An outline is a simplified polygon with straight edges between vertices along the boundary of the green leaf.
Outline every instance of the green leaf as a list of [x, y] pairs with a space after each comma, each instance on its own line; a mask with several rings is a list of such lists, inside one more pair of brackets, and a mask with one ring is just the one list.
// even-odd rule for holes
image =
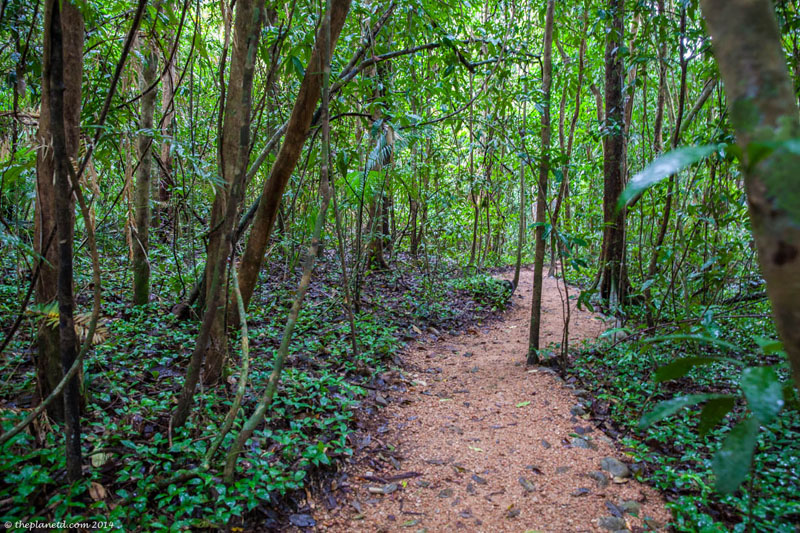
[[639, 428], [644, 429], [661, 420], [676, 413], [685, 407], [722, 396], [718, 394], [693, 394], [675, 397], [669, 400], [663, 401], [656, 405], [654, 409], [642, 416], [639, 423]]
[[531, 403], [531, 401], [524, 401], [517, 404], [516, 405], [517, 408], [525, 407]]
[[723, 494], [729, 494], [735, 491], [747, 476], [752, 462], [753, 455], [757, 442], [757, 437], [759, 429], [759, 421], [753, 417], [749, 417], [734, 427], [724, 441], [722, 446], [714, 456], [712, 462], [712, 468], [716, 478], [716, 490]]
[[735, 402], [735, 397], [728, 395], [717, 398], [710, 399], [704, 406], [700, 416], [700, 422], [698, 427], [698, 431], [701, 437], [705, 435], [722, 420], [733, 407]]
[[[744, 351], [741, 347], [721, 339], [695, 334], [676, 334], [672, 335], [667, 335], [649, 338], [643, 342], [652, 343], [666, 341], [693, 341], [702, 343], [715, 345], [735, 351]], [[730, 358], [720, 358], [736, 363], [741, 363], [740, 361]]]
[[719, 145], [707, 145], [678, 148], [657, 158], [633, 177], [619, 198], [618, 209], [627, 206], [632, 200], [651, 187], [664, 179], [701, 160], [718, 150]]
[[761, 423], [766, 424], [770, 422], [784, 406], [784, 400], [782, 386], [775, 371], [772, 367], [751, 367], [744, 370], [739, 384], [748, 402], [748, 406], [755, 416]]
[[305, 74], [305, 69], [300, 59], [296, 56], [291, 56], [290, 59], [295, 72], [298, 78], [302, 80]]
[[653, 380], [657, 383], [679, 378], [684, 376], [693, 368], [697, 366], [705, 366], [715, 362], [719, 362], [722, 358], [707, 356], [709, 357], [696, 356], [679, 359], [657, 369]]
[[759, 347], [764, 355], [770, 355], [782, 352], [784, 351], [783, 344], [780, 340], [768, 338], [769, 337], [754, 336], [753, 339]]

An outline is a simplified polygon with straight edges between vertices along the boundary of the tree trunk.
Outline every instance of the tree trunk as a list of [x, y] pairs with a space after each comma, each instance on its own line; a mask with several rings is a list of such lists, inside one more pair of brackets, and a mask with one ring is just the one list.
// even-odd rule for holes
[[[327, 0], [324, 20], [320, 29], [322, 57], [326, 58], [322, 67], [322, 102], [321, 109], [324, 120], [322, 126], [322, 160], [320, 168], [320, 205], [317, 215], [309, 249], [304, 262], [303, 274], [293, 301], [269, 381], [252, 415], [247, 419], [228, 452], [223, 477], [226, 483], [233, 482], [237, 457], [247, 441], [262, 423], [276, 391], [287, 356], [291, 339], [302, 305], [304, 297], [310, 284], [314, 266], [323, 233], [328, 206], [333, 190], [330, 178], [330, 116], [329, 111], [331, 42], [331, 0]], [[355, 336], [353, 340], [355, 346]]]
[[200, 368], [205, 356], [205, 382], [214, 383], [219, 379], [227, 351], [227, 338], [224, 326], [224, 313], [226, 305], [227, 265], [235, 235], [238, 208], [242, 201], [249, 155], [253, 81], [258, 45], [265, 14], [263, 5], [255, 0], [239, 0], [236, 5], [235, 43], [231, 63], [221, 142], [222, 168], [225, 187], [217, 190], [212, 212], [206, 268], [207, 289], [206, 310], [191, 358], [181, 396], [172, 421], [174, 427], [182, 426], [187, 419], [200, 373]]
[[747, 160], [750, 142], [771, 142], [797, 138], [800, 134], [797, 104], [785, 60], [779, 30], [770, 0], [700, 0], [725, 88], [738, 143], [744, 154], [745, 185], [754, 237], [777, 328], [791, 363], [795, 385], [800, 386], [800, 285], [797, 281], [800, 277], [800, 196], [798, 192], [797, 170], [800, 166], [800, 156], [779, 145], [774, 151], [757, 162]]
[[[38, 137], [40, 147], [37, 154], [34, 250], [45, 258], [35, 288], [35, 301], [40, 304], [52, 302], [57, 296], [59, 258], [58, 239], [55, 235], [56, 229], [56, 192], [54, 179], [55, 163], [53, 156], [52, 121], [50, 106], [50, 93], [46, 88], [50, 86], [51, 29], [50, 24], [54, 2], [48, 1], [45, 7], [42, 95]], [[71, 2], [63, 2], [59, 19], [62, 33], [63, 83], [63, 117], [67, 157], [74, 158], [78, 155], [83, 58], [84, 22], [80, 11]], [[62, 374], [58, 331], [41, 322], [37, 334], [38, 353], [37, 364], [37, 376], [40, 398], [46, 398], [61, 379]], [[58, 421], [64, 421], [63, 403], [55, 400], [48, 408], [48, 415]], [[72, 212], [74, 206], [70, 197], [68, 209]]]
[[[322, 57], [320, 33], [318, 34], [287, 128], [284, 141], [263, 188], [262, 198], [255, 215], [252, 229], [239, 268], [239, 276], [242, 294], [246, 310], [252, 296], [263, 261], [268, 241], [275, 221], [282, 196], [291, 175], [297, 163], [313, 116], [315, 105], [320, 96], [322, 80], [320, 64]], [[333, 49], [343, 26], [350, 6], [350, 0], [332, 0], [331, 15], [331, 49]]]
[[174, 101], [176, 74], [175, 56], [165, 58], [169, 62], [165, 67], [161, 82], [162, 89], [161, 108], [162, 117], [161, 126], [161, 133], [162, 139], [160, 149], [160, 178], [158, 182], [158, 192], [157, 225], [163, 228], [162, 238], [166, 239], [167, 232], [164, 226], [169, 223], [174, 224], [170, 217], [169, 206], [171, 199], [171, 192], [174, 185], [172, 175], [171, 146], [171, 139], [174, 128], [175, 108]]
[[[50, 114], [50, 127], [55, 175], [55, 219], [57, 231], [58, 257], [57, 292], [59, 316], [59, 350], [63, 377], [77, 358], [77, 340], [73, 317], [74, 306], [73, 277], [74, 204], [72, 200], [72, 185], [69, 174], [70, 166], [67, 144], [65, 116], [68, 111], [65, 99], [66, 86], [65, 79], [65, 53], [63, 45], [65, 27], [74, 22], [83, 27], [81, 18], [62, 21], [60, 4], [54, 1], [47, 6], [49, 17], [45, 22], [49, 30], [48, 72], [45, 76], [46, 85], [43, 89], [49, 93], [48, 109]], [[69, 481], [78, 481], [82, 476], [80, 438], [80, 394], [78, 380], [77, 375], [69, 381], [63, 392], [66, 468]]]
[[[559, 243], [557, 236], [557, 226], [562, 205], [567, 199], [569, 195], [569, 169], [574, 143], [574, 135], [581, 108], [586, 47], [586, 35], [588, 27], [588, 12], [584, 11], [582, 28], [583, 32], [579, 48], [578, 73], [574, 109], [571, 119], [565, 147], [562, 131], [560, 135], [561, 148], [564, 155], [564, 162], [562, 166], [562, 179], [552, 216], [552, 223], [553, 227], [551, 245], [551, 260], [548, 275], [554, 278], [557, 274], [556, 267], [556, 260]], [[563, 110], [566, 92], [562, 101], [562, 110], [560, 120], [560, 129], [563, 122]]]
[[550, 168], [550, 151], [551, 139], [550, 108], [552, 77], [552, 50], [554, 7], [554, 0], [548, 0], [546, 13], [543, 55], [543, 80], [542, 85], [543, 105], [541, 139], [541, 154], [537, 195], [536, 224], [534, 237], [535, 243], [532, 303], [527, 364], [538, 364], [539, 360], [543, 266], [545, 252], [544, 225], [546, 220], [548, 175]]
[[[153, 118], [157, 91], [154, 89], [144, 94], [141, 99], [140, 131], [138, 137], [138, 150], [139, 162], [135, 192], [135, 227], [132, 235], [133, 243], [133, 304], [139, 306], [149, 303], [150, 289], [149, 234], [151, 214], [150, 199], [151, 185], [153, 130]], [[140, 40], [143, 62], [140, 75], [140, 90], [144, 92], [158, 79], [158, 52], [152, 39], [148, 39], [142, 34]]]
[[477, 249], [478, 240], [480, 209], [480, 195], [474, 190], [470, 192], [470, 199], [471, 197], [474, 212], [473, 216], [472, 237], [472, 241], [469, 264], [471, 267], [474, 263]]
[[519, 198], [520, 204], [519, 209], [518, 232], [518, 238], [514, 276], [512, 282], [512, 289], [515, 291], [519, 284], [520, 273], [521, 269], [522, 255], [525, 239], [526, 224], [525, 195], [525, 167], [524, 162], [520, 158], [519, 167], [519, 183], [520, 187], [519, 192]]
[[605, 58], [605, 125], [606, 135], [604, 141], [604, 195], [603, 199], [604, 231], [601, 258], [600, 296], [614, 308], [625, 300], [626, 286], [624, 263], [625, 253], [625, 210], [617, 210], [618, 199], [624, 187], [624, 136], [623, 79], [624, 74], [623, 61], [619, 51], [624, 43], [624, 0], [608, 0], [608, 11], [613, 16], [607, 35]]

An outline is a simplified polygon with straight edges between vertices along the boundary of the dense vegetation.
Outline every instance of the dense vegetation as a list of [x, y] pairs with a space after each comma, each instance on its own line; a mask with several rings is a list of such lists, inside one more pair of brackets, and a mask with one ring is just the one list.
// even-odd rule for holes
[[[0, 293], [1, 369], [0, 518], [9, 521], [95, 520], [145, 530], [286, 524], [280, 507], [302, 508], [306, 488], [353, 453], [352, 433], [363, 413], [380, 408], [380, 393], [404, 343], [426, 332], [457, 332], [507, 306], [522, 264], [533, 264], [534, 286], [530, 344], [527, 363], [551, 364], [594, 396], [592, 414], [642, 466], [637, 475], [666, 493], [677, 530], [793, 531], [800, 518], [800, 422], [795, 385], [800, 382], [797, 189], [800, 10], [796, 0], [620, 0], [444, 2], [409, 0], [293, 2], [141, 0], [137, 3], [3, 0], [0, 10]], [[592, 346], [538, 345], [542, 275], [570, 282], [570, 298], [609, 317], [609, 331]], [[489, 275], [494, 269], [516, 266], [512, 286]]]

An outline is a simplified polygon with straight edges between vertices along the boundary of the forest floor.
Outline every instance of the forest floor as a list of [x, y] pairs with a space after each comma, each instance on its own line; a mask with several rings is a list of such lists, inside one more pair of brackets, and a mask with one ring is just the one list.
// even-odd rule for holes
[[[387, 406], [372, 416], [370, 427], [359, 434], [353, 459], [334, 483], [323, 490], [313, 510], [318, 530], [335, 532], [442, 531], [648, 531], [661, 529], [671, 518], [659, 492], [631, 478], [631, 469], [613, 441], [592, 423], [585, 409], [586, 391], [572, 389], [548, 367], [525, 367], [533, 272], [526, 270], [509, 309], [499, 318], [468, 329], [459, 336], [422, 335], [402, 354], [403, 366], [393, 385], [377, 395], [378, 403]], [[561, 341], [562, 301], [556, 279], [546, 277], [543, 287], [543, 346]], [[607, 327], [601, 317], [575, 308], [573, 302], [570, 345], [595, 338]]]

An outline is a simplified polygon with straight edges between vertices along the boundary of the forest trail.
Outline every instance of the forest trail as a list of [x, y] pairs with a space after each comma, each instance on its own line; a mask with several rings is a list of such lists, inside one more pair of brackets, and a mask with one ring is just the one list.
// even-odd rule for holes
[[[334, 491], [339, 505], [328, 511], [323, 502], [317, 502], [315, 515], [318, 531], [343, 532], [419, 531], [436, 532], [457, 531], [482, 532], [654, 530], [670, 519], [659, 492], [630, 478], [626, 467], [613, 460], [625, 458], [577, 406], [582, 398], [546, 368], [525, 368], [532, 272], [525, 270], [512, 305], [502, 317], [459, 336], [416, 342], [405, 352], [405, 387], [389, 389], [388, 406], [377, 414], [382, 425], [367, 439], [360, 439], [353, 462], [347, 468], [347, 480]], [[543, 344], [560, 341], [562, 322], [561, 301], [555, 279], [546, 278], [543, 287]], [[606, 327], [600, 317], [572, 308], [571, 344], [598, 336]], [[639, 507], [639, 517], [649, 517], [648, 524], [626, 512]]]

